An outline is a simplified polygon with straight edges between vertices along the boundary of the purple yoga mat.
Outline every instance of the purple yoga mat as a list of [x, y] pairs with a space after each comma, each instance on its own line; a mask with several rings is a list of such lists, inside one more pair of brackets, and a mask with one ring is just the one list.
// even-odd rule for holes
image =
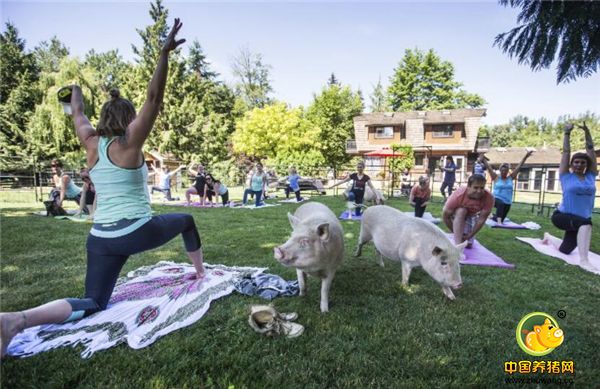
[[[460, 262], [461, 264], [466, 265], [486, 266], [490, 266], [510, 269], [514, 269], [515, 265], [507, 263], [499, 257], [482, 245], [476, 240], [474, 240], [473, 247], [469, 249], [465, 248], [464, 251], [465, 257]], [[446, 233], [451, 242], [455, 241], [452, 233]]]
[[186, 203], [181, 203], [167, 204], [165, 205], [176, 206], [185, 206], [201, 208], [218, 208], [223, 207], [223, 205], [219, 203], [220, 204], [208, 205], [201, 205], [200, 202], [191, 202], [190, 205], [186, 205]]
[[344, 220], [357, 221], [361, 221], [362, 219], [362, 214], [359, 216], [355, 216], [353, 213], [353, 211], [351, 212], [352, 214], [350, 218], [350, 212], [347, 210], [340, 214], [339, 219]]

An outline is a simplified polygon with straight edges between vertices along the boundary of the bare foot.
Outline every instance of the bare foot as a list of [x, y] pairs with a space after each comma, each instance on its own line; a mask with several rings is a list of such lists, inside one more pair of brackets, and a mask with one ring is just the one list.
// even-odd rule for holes
[[587, 260], [580, 259], [580, 263], [579, 266], [587, 270], [592, 271], [596, 271], [600, 270], [598, 269]]
[[545, 232], [543, 236], [543, 238], [541, 243], [545, 245], [549, 245], [550, 243], [550, 234], [546, 232]]
[[10, 313], [4, 313], [0, 314], [0, 358], [4, 358], [6, 354], [9, 345], [14, 336], [24, 329], [25, 323], [24, 324], [25, 317], [20, 313], [12, 312]]

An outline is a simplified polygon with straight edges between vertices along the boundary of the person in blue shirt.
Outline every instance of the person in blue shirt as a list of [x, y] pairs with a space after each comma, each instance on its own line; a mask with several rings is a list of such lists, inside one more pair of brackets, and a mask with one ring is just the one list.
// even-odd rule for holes
[[512, 172], [509, 174], [510, 166], [506, 163], [502, 163], [499, 168], [500, 176], [490, 166], [485, 158], [481, 158], [482, 163], [489, 172], [493, 185], [493, 192], [495, 199], [495, 205], [496, 211], [492, 218], [494, 221], [503, 223], [510, 209], [513, 199], [514, 181], [517, 179], [520, 169], [527, 159], [533, 154], [533, 150], [531, 150], [526, 152], [526, 154]]
[[165, 214], [152, 217], [147, 186], [148, 169], [143, 157], [142, 149], [161, 108], [167, 78], [169, 53], [182, 44], [184, 39], [177, 40], [176, 36], [182, 25], [177, 18], [174, 24], [161, 49], [157, 65], [148, 88], [145, 102], [137, 115], [132, 102], [120, 97], [118, 90], [111, 90], [111, 99], [103, 105], [96, 130], [84, 113], [83, 95], [80, 87], [73, 84], [71, 103], [73, 119], [78, 138], [86, 150], [87, 164], [90, 168], [90, 175], [96, 187], [97, 207], [92, 228], [87, 240], [87, 269], [84, 298], [59, 299], [31, 309], [0, 314], [0, 356], [4, 358], [9, 343], [16, 334], [27, 328], [43, 324], [68, 322], [105, 310], [120, 272], [129, 256], [158, 247], [181, 234], [187, 254], [194, 265], [197, 279], [204, 278], [203, 255], [201, 241], [192, 216], [188, 214]]
[[592, 213], [596, 190], [595, 181], [598, 174], [596, 157], [592, 137], [589, 129], [584, 122], [580, 127], [585, 132], [586, 153], [579, 152], [570, 157], [570, 136], [574, 127], [572, 123], [567, 123], [564, 128], [563, 147], [559, 171], [559, 176], [563, 193], [562, 200], [558, 208], [552, 215], [552, 223], [559, 229], [565, 231], [562, 241], [554, 239], [548, 234], [544, 234], [543, 244], [553, 244], [562, 253], [569, 254], [577, 247], [579, 255], [581, 268], [596, 269], [589, 263], [589, 254], [592, 232]]
[[452, 156], [447, 156], [445, 166], [440, 168], [444, 173], [444, 178], [440, 190], [445, 202], [446, 198], [445, 189], [448, 188], [448, 197], [452, 194], [455, 181], [456, 166]]
[[474, 163], [473, 168], [473, 174], [478, 174], [483, 176], [484, 178], [486, 175], [486, 160], [485, 156], [481, 153]]
[[258, 207], [264, 205], [263, 198], [268, 182], [267, 176], [263, 169], [263, 165], [260, 162], [256, 164], [256, 169], [250, 176], [248, 185], [250, 186], [244, 191], [242, 203], [245, 205], [247, 204], [247, 199], [250, 194], [254, 195], [255, 199], [255, 206]]
[[164, 195], [164, 199], [168, 201], [178, 200], [178, 198], [173, 198], [171, 195], [171, 178], [179, 172], [186, 165], [181, 165], [175, 171], [170, 171], [168, 167], [164, 164], [161, 170], [156, 169], [155, 165], [151, 165], [152, 169], [153, 169], [155, 174], [158, 174], [159, 178], [159, 186], [152, 186], [151, 194], [152, 194], [156, 191], [162, 192]]
[[290, 193], [294, 193], [296, 197], [297, 202], [303, 201], [300, 191], [299, 181], [301, 177], [297, 173], [296, 167], [290, 167], [288, 172], [289, 174], [286, 179], [288, 183], [285, 189], [286, 198], [289, 198]]

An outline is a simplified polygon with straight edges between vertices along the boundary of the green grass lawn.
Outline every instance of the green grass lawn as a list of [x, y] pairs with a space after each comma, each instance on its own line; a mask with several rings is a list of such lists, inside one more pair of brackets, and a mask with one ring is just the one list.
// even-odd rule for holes
[[[534, 221], [544, 228], [538, 231], [494, 230], [485, 226], [478, 236], [480, 242], [510, 263], [517, 265], [516, 270], [462, 266], [463, 288], [455, 292], [457, 299], [452, 302], [443, 297], [440, 287], [421, 269], [413, 271], [409, 288], [402, 287], [400, 265], [387, 261], [384, 270], [377, 265], [373, 245], [366, 246], [360, 259], [352, 257], [360, 226], [358, 222], [344, 222], [346, 254], [332, 285], [329, 314], [319, 313], [319, 281], [310, 278], [308, 297], [279, 298], [273, 301], [278, 310], [299, 312], [298, 322], [306, 327], [304, 334], [295, 339], [261, 337], [246, 324], [250, 305], [264, 303], [263, 299], [234, 294], [215, 301], [209, 311], [198, 323], [165, 336], [146, 349], [133, 350], [124, 344], [98, 353], [87, 360], [81, 359], [78, 349], [64, 348], [21, 359], [6, 359], [1, 366], [2, 388], [41, 387], [227, 387], [233, 384], [236, 388], [299, 387], [495, 387], [504, 385], [504, 362], [526, 360], [575, 361], [575, 375], [529, 374], [518, 377], [572, 378], [579, 387], [597, 387], [600, 375], [600, 277], [540, 254], [514, 236], [541, 237], [544, 230], [562, 236], [549, 219], [532, 214], [529, 206], [515, 205], [509, 216], [517, 222]], [[30, 216], [31, 211], [42, 209], [31, 192], [0, 192], [1, 222], [1, 311], [19, 310], [62, 297], [82, 296], [85, 270], [85, 241], [90, 225]], [[297, 207], [296, 203], [254, 211], [229, 209], [194, 209], [154, 205], [156, 213], [192, 212], [202, 236], [206, 262], [232, 265], [269, 267], [269, 272], [294, 280], [296, 271], [278, 264], [273, 258], [272, 248], [286, 240], [291, 230], [286, 215]], [[521, 351], [515, 340], [515, 329], [520, 319], [529, 312], [542, 311], [556, 317], [559, 310], [565, 310], [566, 318], [557, 320], [565, 332], [565, 342], [546, 357], [532, 357]], [[131, 257], [122, 273], [163, 260], [187, 262], [181, 238], [177, 238], [161, 248]], [[345, 208], [341, 197], [312, 197], [329, 206], [337, 215]], [[600, 217], [596, 216], [591, 250], [600, 253]], [[393, 199], [387, 204], [403, 210], [410, 209], [405, 199]], [[427, 209], [439, 217], [441, 208], [439, 201]]]

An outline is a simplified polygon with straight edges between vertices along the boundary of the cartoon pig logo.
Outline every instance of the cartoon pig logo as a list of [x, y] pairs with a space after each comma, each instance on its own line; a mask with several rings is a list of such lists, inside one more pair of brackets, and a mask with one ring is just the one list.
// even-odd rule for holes
[[542, 312], [535, 312], [527, 315], [520, 321], [517, 327], [517, 342], [523, 351], [530, 355], [539, 356], [548, 354], [563, 343], [564, 339], [564, 333], [554, 318], [547, 314]]

